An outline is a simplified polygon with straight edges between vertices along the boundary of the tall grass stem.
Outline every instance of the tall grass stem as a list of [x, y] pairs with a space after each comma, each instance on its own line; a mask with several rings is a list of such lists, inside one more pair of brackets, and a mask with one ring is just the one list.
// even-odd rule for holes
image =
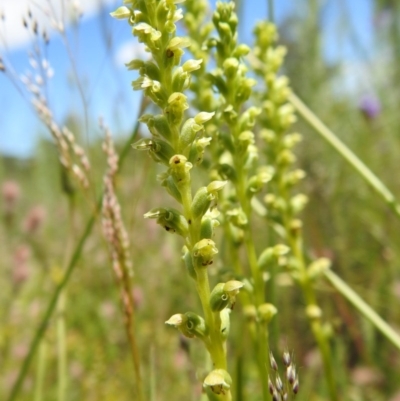
[[302, 102], [300, 98], [293, 93], [289, 94], [289, 100], [303, 118], [346, 160], [364, 179], [384, 200], [400, 219], [400, 205], [393, 194], [377, 176], [351, 151], [318, 117]]
[[353, 289], [337, 275], [333, 271], [329, 270], [324, 273], [324, 274], [327, 279], [334, 288], [349, 301], [352, 305], [386, 337], [396, 348], [400, 350], [400, 337], [392, 327], [377, 314]]

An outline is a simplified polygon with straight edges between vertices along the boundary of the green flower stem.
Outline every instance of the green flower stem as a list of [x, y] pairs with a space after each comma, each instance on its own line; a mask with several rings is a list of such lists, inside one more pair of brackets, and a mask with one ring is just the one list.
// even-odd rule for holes
[[197, 220], [192, 217], [191, 207], [192, 201], [192, 195], [190, 183], [184, 186], [180, 192], [182, 197], [182, 204], [184, 212], [185, 217], [188, 222], [191, 221], [191, 224], [189, 224], [189, 234], [190, 240], [188, 245], [190, 250], [192, 250], [193, 246], [198, 242], [200, 238], [199, 234], [200, 232], [199, 228], [197, 224]]
[[[299, 281], [307, 307], [307, 308], [314, 307], [318, 308], [316, 295], [312, 283], [308, 274], [307, 268], [304, 257], [301, 227], [292, 227], [293, 218], [290, 211], [286, 210], [286, 212], [282, 215], [286, 233], [286, 237], [296, 263], [296, 267], [299, 274]], [[330, 346], [326, 335], [323, 330], [320, 316], [308, 316], [309, 318], [311, 329], [317, 343], [322, 359], [330, 397], [330, 401], [338, 401], [337, 385], [336, 385]], [[290, 195], [286, 187], [282, 184], [283, 175], [279, 175], [278, 190], [283, 198], [288, 201], [290, 199]]]
[[[201, 239], [201, 217], [192, 212], [192, 204], [193, 198], [189, 171], [194, 165], [188, 161], [183, 167], [185, 171], [179, 171], [179, 166], [171, 166], [171, 153], [175, 157], [185, 159], [184, 164], [190, 157], [190, 146], [196, 146], [195, 140], [200, 139], [199, 129], [204, 129], [203, 125], [212, 115], [208, 118], [200, 113], [199, 120], [185, 120], [185, 111], [188, 107], [184, 93], [185, 89], [189, 83], [191, 72], [199, 68], [199, 60], [190, 60], [186, 63], [181, 65], [181, 56], [185, 53], [182, 49], [188, 46], [186, 38], [176, 36], [175, 18], [181, 19], [175, 4], [180, 2], [168, 1], [157, 2], [147, 1], [131, 2], [130, 12], [127, 7], [122, 6], [113, 13], [115, 17], [130, 18], [130, 23], [133, 27], [133, 34], [138, 37], [139, 41], [146, 44], [153, 57], [153, 61], [145, 62], [138, 60], [133, 60], [132, 68], [139, 70], [140, 78], [132, 83], [135, 90], [143, 89], [145, 94], [162, 110], [167, 136], [161, 139], [165, 131], [156, 129], [148, 125], [154, 137], [150, 143], [148, 149], [156, 161], [170, 166], [164, 174], [174, 178], [175, 191], [179, 191], [178, 201], [182, 207], [184, 216], [188, 225], [188, 231], [182, 234], [191, 257], [195, 258], [195, 248]], [[225, 340], [222, 336], [210, 305], [210, 289], [207, 266], [196, 265], [194, 277], [196, 284], [196, 289], [201, 302], [208, 333], [201, 336], [209, 352], [215, 368], [226, 370], [227, 364], [224, 346]], [[231, 400], [230, 390], [216, 398], [220, 400]]]
[[292, 105], [296, 108], [298, 112], [316, 131], [319, 134], [344, 158], [361, 176], [384, 200], [399, 218], [400, 216], [400, 205], [393, 194], [385, 185], [360, 159], [325, 125], [321, 121], [294, 93], [291, 93], [288, 98]]
[[[43, 336], [46, 331], [59, 299], [62, 292], [68, 283], [77, 264], [81, 256], [84, 245], [89, 237], [93, 228], [94, 224], [98, 217], [102, 202], [102, 194], [98, 199], [96, 207], [92, 215], [87, 222], [83, 232], [75, 248], [64, 275], [62, 279], [56, 288], [53, 295], [50, 300], [41, 322], [35, 333], [27, 354], [23, 362], [15, 382], [11, 390], [10, 395], [7, 400], [10, 401], [15, 401], [18, 396], [30, 365]], [[128, 140], [121, 153], [120, 162], [120, 167], [126, 158], [127, 152], [123, 151], [130, 145], [138, 133], [139, 123], [137, 123], [131, 136]]]
[[[265, 288], [262, 273], [258, 267], [257, 258], [250, 222], [252, 209], [251, 202], [246, 193], [246, 172], [243, 168], [243, 160], [235, 154], [232, 155], [237, 177], [237, 181], [233, 183], [235, 187], [236, 192], [239, 203], [248, 220], [247, 225], [243, 227], [244, 233], [244, 245], [254, 284], [254, 303], [257, 309], [265, 300]], [[264, 401], [270, 400], [270, 395], [268, 387], [268, 368], [269, 364], [268, 359], [269, 352], [268, 341], [268, 330], [265, 323], [257, 322], [255, 330], [250, 330], [255, 345], [259, 372], [262, 385], [263, 397]], [[238, 135], [236, 126], [233, 124], [228, 124], [234, 142], [237, 142]]]
[[[247, 218], [247, 225], [243, 227], [244, 235], [244, 245], [254, 284], [254, 303], [257, 309], [265, 300], [265, 288], [262, 273], [258, 267], [256, 252], [250, 224], [252, 208], [251, 202], [246, 193], [246, 186], [247, 178], [246, 171], [243, 169], [244, 161], [240, 155], [232, 153], [233, 162], [237, 176], [237, 180], [233, 184], [235, 188], [238, 201]], [[270, 395], [266, 378], [268, 377], [268, 368], [269, 364], [268, 359], [269, 352], [268, 341], [268, 330], [266, 324], [258, 322], [256, 326], [256, 331], [251, 330], [256, 349], [258, 366], [263, 392], [263, 401], [270, 400]], [[227, 123], [236, 149], [239, 149], [238, 139], [239, 133], [236, 124]], [[233, 89], [226, 95], [226, 104], [235, 104], [234, 95], [234, 85], [230, 85]], [[234, 111], [240, 112], [240, 107], [236, 106]]]
[[[227, 369], [226, 351], [224, 345], [225, 342], [222, 338], [220, 332], [220, 326], [216, 320], [213, 312], [210, 306], [210, 287], [208, 274], [208, 270], [205, 266], [204, 268], [195, 268], [196, 276], [196, 288], [202, 307], [206, 324], [209, 330], [209, 336], [204, 339], [204, 342], [213, 362], [213, 369]], [[182, 201], [183, 212], [188, 222], [190, 221], [189, 228], [189, 237], [187, 241], [187, 245], [191, 253], [193, 250], [193, 246], [200, 240], [200, 227], [197, 223], [197, 219], [193, 218], [191, 210], [192, 198], [191, 183], [187, 182], [180, 190]], [[230, 389], [216, 398], [222, 401], [229, 401], [232, 399]]]
[[[238, 165], [236, 169], [238, 173], [238, 184], [236, 189], [239, 202], [248, 219], [248, 223], [244, 230], [244, 243], [248, 260], [254, 283], [254, 296], [255, 306], [257, 307], [265, 302], [265, 291], [262, 273], [258, 267], [257, 258], [253, 237], [250, 228], [251, 210], [251, 204], [246, 195], [245, 188], [245, 177], [243, 169]], [[256, 328], [257, 332], [257, 336], [255, 340], [257, 351], [257, 358], [263, 393], [263, 401], [270, 400], [270, 396], [268, 386], [268, 358], [269, 353], [268, 340], [268, 330], [265, 323], [258, 323]]]
[[400, 337], [392, 327], [386, 322], [363, 300], [353, 289], [331, 270], [327, 270], [324, 274], [325, 277], [336, 290], [348, 300], [351, 304], [387, 338], [396, 348], [400, 350]]
[[[286, 229], [289, 234], [287, 239], [292, 250], [293, 255], [297, 263], [300, 275], [300, 284], [308, 307], [317, 305], [316, 295], [308, 274], [304, 258], [301, 233], [293, 234], [290, 225], [290, 220], [286, 217]], [[322, 358], [331, 401], [339, 401], [333, 367], [331, 351], [327, 338], [322, 327], [320, 317], [309, 317], [312, 331], [320, 351]]]
[[[249, 264], [254, 282], [254, 287], [255, 303], [257, 307], [265, 302], [265, 291], [262, 273], [258, 267], [256, 251], [254, 245], [254, 241], [250, 227], [251, 212], [252, 210], [250, 201], [247, 197], [245, 184], [246, 180], [245, 172], [242, 167], [243, 162], [234, 156], [235, 168], [238, 176], [236, 188], [237, 196], [240, 204], [248, 220], [248, 223], [244, 229], [245, 234], [244, 237], [244, 243]], [[233, 130], [234, 130], [234, 127], [229, 127]]]
[[[219, 326], [215, 323], [214, 314], [209, 304], [210, 296], [210, 288], [207, 268], [196, 268], [196, 289], [201, 302], [205, 320], [210, 332], [210, 341], [206, 344], [216, 369], [227, 369], [226, 356], [222, 339], [219, 332]], [[193, 218], [191, 210], [192, 199], [191, 186], [188, 182], [180, 191], [182, 198], [182, 204], [185, 216], [187, 220], [192, 222], [189, 225], [189, 236], [188, 247], [191, 252], [193, 247], [200, 239], [200, 227], [196, 224], [197, 220]]]
[[209, 333], [210, 339], [208, 347], [215, 369], [222, 369], [227, 370], [227, 365], [224, 347], [218, 328], [215, 323], [214, 315], [209, 305], [210, 293], [208, 275], [207, 268], [196, 269], [196, 288], [202, 304], [205, 320], [209, 328]]

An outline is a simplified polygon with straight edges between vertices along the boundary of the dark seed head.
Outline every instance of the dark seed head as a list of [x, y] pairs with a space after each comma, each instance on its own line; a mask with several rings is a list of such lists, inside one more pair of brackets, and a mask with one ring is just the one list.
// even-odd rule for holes
[[278, 366], [274, 357], [271, 351], [269, 357], [270, 361], [270, 365], [272, 369], [276, 371], [278, 370]]
[[272, 395], [275, 389], [273, 384], [269, 376], [268, 378], [268, 386], [270, 394]]
[[275, 381], [276, 383], [276, 389], [281, 393], [283, 389], [283, 383], [280, 377], [278, 376], [277, 376]]
[[296, 394], [298, 393], [299, 389], [299, 381], [296, 379], [293, 385], [292, 390], [293, 388], [293, 393]]
[[291, 358], [289, 352], [285, 351], [283, 354], [283, 361], [285, 366], [288, 367], [291, 363]]

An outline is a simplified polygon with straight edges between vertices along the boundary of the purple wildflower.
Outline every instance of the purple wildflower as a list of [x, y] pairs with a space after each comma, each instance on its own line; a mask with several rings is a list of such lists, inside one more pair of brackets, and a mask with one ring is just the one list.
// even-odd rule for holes
[[369, 119], [373, 119], [377, 118], [381, 111], [381, 106], [379, 100], [379, 99], [374, 96], [370, 95], [367, 95], [362, 98], [360, 102], [359, 107], [362, 112], [365, 116], [365, 117]]

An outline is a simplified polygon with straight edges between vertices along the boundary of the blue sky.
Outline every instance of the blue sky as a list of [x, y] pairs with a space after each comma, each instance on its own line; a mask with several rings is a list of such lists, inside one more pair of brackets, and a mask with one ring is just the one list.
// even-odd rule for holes
[[[102, 116], [115, 135], [126, 133], [133, 126], [139, 101], [139, 93], [131, 91], [130, 82], [135, 74], [126, 70], [123, 64], [131, 59], [137, 50], [129, 28], [125, 21], [116, 21], [107, 14], [114, 9], [113, 3], [108, 5], [97, 13], [93, 8], [84, 15], [78, 26], [69, 26], [66, 30], [71, 53], [76, 65], [73, 65], [60, 35], [54, 33], [46, 50], [46, 57], [55, 73], [47, 84], [49, 102], [57, 123], [62, 125], [68, 115], [75, 114], [84, 120], [86, 108], [88, 119], [80, 135], [85, 138], [98, 132], [97, 123], [98, 117]], [[323, 45], [326, 58], [331, 61], [341, 59], [352, 60], [357, 63], [362, 62], [364, 57], [368, 55], [373, 39], [372, 0], [331, 0], [325, 2], [322, 14], [323, 36]], [[0, 153], [26, 157], [33, 154], [39, 133], [43, 135], [46, 131], [29, 105], [29, 95], [22, 96], [4, 74], [0, 74]], [[28, 58], [28, 53], [32, 48], [32, 44], [22, 39], [16, 40], [8, 39], [9, 49], [0, 48], [3, 59], [8, 60], [17, 72], [17, 79], [28, 70], [32, 70]], [[247, 42], [251, 40], [251, 28], [256, 20], [267, 17], [267, 2], [256, 0], [244, 1], [244, 19], [240, 28], [241, 40]], [[275, 19], [279, 23], [292, 13], [305, 13], [307, 0], [275, 0]], [[351, 31], [346, 33], [338, 29], [344, 14], [351, 22]], [[362, 52], [354, 50], [354, 38], [361, 43]], [[79, 77], [79, 85], [76, 84], [74, 67]], [[14, 38], [19, 37], [18, 33], [13, 33]], [[4, 36], [4, 25], [0, 31]], [[55, 4], [59, 0], [49, 0]], [[21, 22], [20, 29], [24, 30]], [[84, 93], [83, 99], [80, 92]]]

